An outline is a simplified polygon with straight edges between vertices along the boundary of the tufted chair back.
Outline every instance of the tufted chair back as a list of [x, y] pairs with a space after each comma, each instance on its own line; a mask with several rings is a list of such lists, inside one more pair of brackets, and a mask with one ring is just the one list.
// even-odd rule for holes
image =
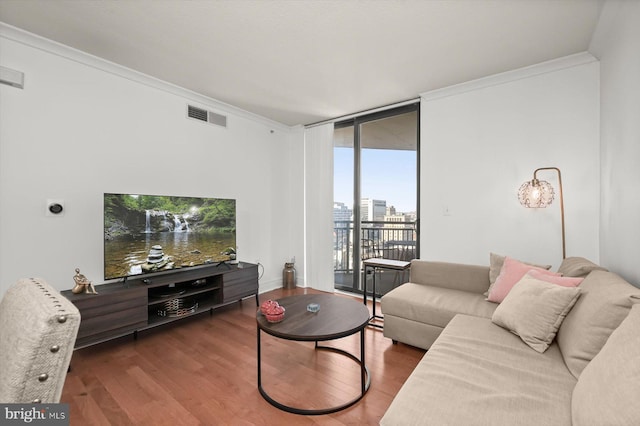
[[20, 280], [6, 292], [0, 304], [0, 387], [0, 403], [55, 403], [59, 402], [72, 354], [80, 322], [80, 314], [75, 306], [42, 279], [30, 278]]

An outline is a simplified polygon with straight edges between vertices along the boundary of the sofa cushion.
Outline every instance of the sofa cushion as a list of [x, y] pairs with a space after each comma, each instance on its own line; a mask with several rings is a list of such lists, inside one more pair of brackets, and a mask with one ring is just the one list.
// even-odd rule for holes
[[585, 367], [602, 348], [611, 334], [620, 324], [627, 315], [633, 303], [632, 296], [640, 297], [640, 289], [636, 288], [614, 273], [601, 271], [593, 271], [584, 280], [580, 286], [582, 293], [572, 309], [567, 315], [558, 331], [556, 339], [568, 368], [577, 379]]
[[530, 270], [535, 270], [542, 274], [560, 276], [560, 274], [526, 264], [515, 259], [508, 257], [504, 261], [502, 269], [494, 284], [489, 288], [487, 300], [498, 303], [502, 302], [513, 286]]
[[402, 317], [389, 314], [385, 314], [384, 319], [383, 336], [398, 342], [402, 342], [408, 345], [423, 349], [428, 350], [433, 343], [439, 336], [443, 329], [443, 327], [428, 324], [407, 319]]
[[549, 346], [553, 340], [560, 325], [579, 297], [580, 289], [573, 287], [565, 287], [532, 278], [527, 274], [515, 285], [493, 314], [492, 321], [496, 324], [505, 328], [520, 337], [525, 343], [538, 352], [543, 353]]
[[489, 269], [487, 266], [428, 261], [414, 259], [411, 263], [409, 282], [459, 290], [482, 294], [486, 292], [489, 286]]
[[444, 328], [457, 313], [463, 313], [487, 318], [491, 317], [497, 305], [486, 301], [482, 294], [412, 283], [405, 283], [386, 294], [381, 301], [381, 308], [383, 313], [397, 316], [411, 320]]
[[[602, 349], [584, 369], [574, 390], [572, 401], [572, 417], [575, 426], [606, 425], [640, 425], [640, 406], [637, 401], [638, 397], [638, 388], [640, 381], [640, 345], [640, 305], [634, 305], [627, 317], [612, 334]], [[603, 386], [606, 382], [612, 386]]]
[[556, 344], [552, 344], [544, 354], [533, 351], [516, 336], [492, 323], [490, 319], [458, 314], [448, 325], [417, 366], [398, 393], [381, 421], [382, 425], [487, 425], [532, 426], [547, 425], [562, 426], [571, 424], [571, 393], [576, 381], [566, 368]]
[[580, 257], [568, 257], [563, 260], [558, 270], [558, 272], [567, 277], [585, 277], [591, 272], [597, 270], [604, 271], [608, 270], [584, 258]]

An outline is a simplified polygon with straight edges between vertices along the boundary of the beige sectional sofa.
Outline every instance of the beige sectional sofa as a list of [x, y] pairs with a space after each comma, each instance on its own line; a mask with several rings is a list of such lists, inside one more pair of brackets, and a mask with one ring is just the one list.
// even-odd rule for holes
[[566, 258], [558, 270], [565, 277], [585, 277], [576, 288], [532, 281], [528, 276], [513, 287], [502, 303], [488, 302], [486, 293], [499, 271], [492, 258], [492, 267], [413, 260], [411, 267], [410, 281], [393, 290], [382, 298], [381, 304], [384, 315], [384, 334], [389, 338], [428, 350], [396, 396], [381, 421], [381, 425], [514, 425], [572, 425], [577, 426], [640, 425], [640, 405], [636, 402], [640, 391], [640, 290], [618, 276], [582, 258]]

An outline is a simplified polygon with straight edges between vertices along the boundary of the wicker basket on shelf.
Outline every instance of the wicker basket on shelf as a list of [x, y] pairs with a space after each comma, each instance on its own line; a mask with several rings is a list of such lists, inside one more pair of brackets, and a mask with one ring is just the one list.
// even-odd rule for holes
[[177, 317], [186, 315], [194, 313], [198, 307], [198, 302], [194, 300], [191, 300], [183, 298], [176, 298], [167, 301], [163, 303], [161, 308], [159, 308], [157, 312], [158, 316], [167, 317]]

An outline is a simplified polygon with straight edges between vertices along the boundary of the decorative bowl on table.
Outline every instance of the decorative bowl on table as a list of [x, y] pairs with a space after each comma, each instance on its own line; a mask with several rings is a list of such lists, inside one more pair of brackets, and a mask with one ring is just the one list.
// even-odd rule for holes
[[283, 320], [285, 315], [285, 307], [280, 306], [278, 302], [271, 300], [267, 300], [261, 305], [260, 309], [261, 313], [265, 316], [266, 320], [271, 323], [275, 323], [279, 322]]
[[280, 304], [276, 301], [272, 300], [265, 300], [260, 306], [260, 311], [263, 315], [268, 311], [274, 307], [279, 305]]
[[279, 307], [282, 309], [282, 312], [277, 314], [265, 314], [266, 320], [270, 323], [276, 323], [281, 322], [284, 318], [285, 314], [284, 309], [283, 307]]

